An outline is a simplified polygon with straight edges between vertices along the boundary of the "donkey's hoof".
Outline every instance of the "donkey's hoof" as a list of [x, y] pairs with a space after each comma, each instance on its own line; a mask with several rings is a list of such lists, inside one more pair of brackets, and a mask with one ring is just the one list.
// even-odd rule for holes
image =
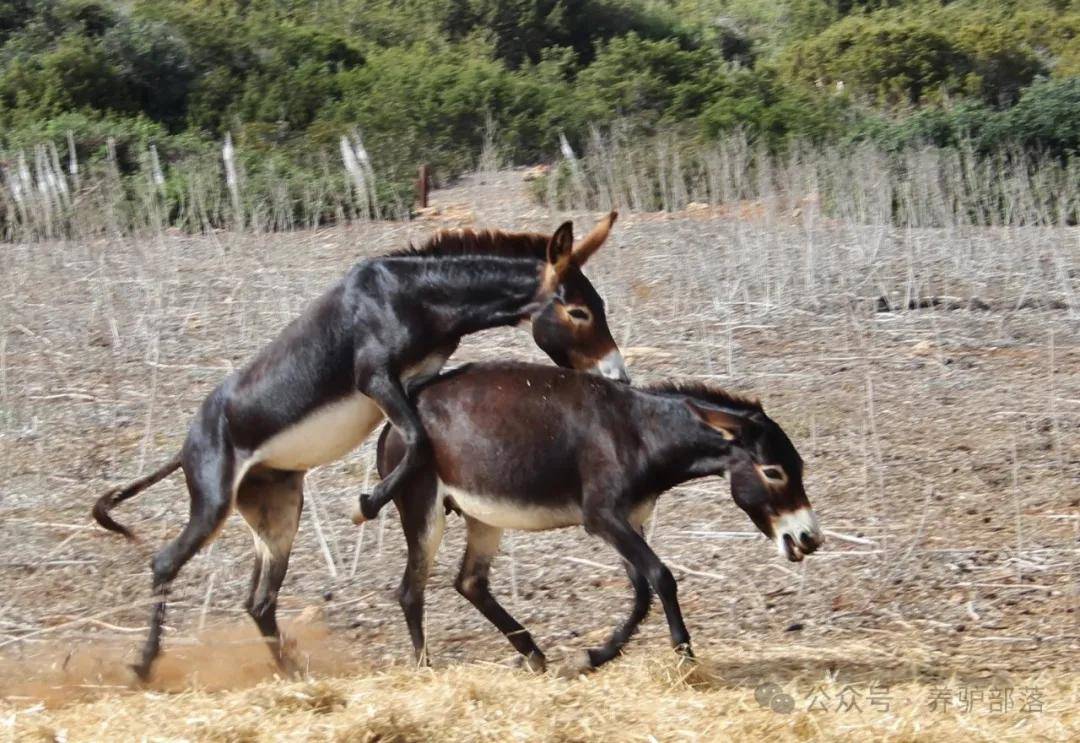
[[134, 674], [138, 683], [143, 684], [147, 683], [149, 681], [151, 673], [150, 674], [151, 669], [150, 664], [142, 663], [137, 663], [129, 664], [129, 668]]
[[516, 666], [537, 674], [544, 674], [547, 670], [547, 665], [546, 658], [541, 652], [533, 652], [526, 656], [518, 656], [516, 660]]
[[364, 493], [359, 497], [359, 512], [361, 517], [365, 520], [372, 520], [378, 515], [380, 508], [376, 501], [376, 495]]
[[689, 643], [683, 643], [674, 647], [674, 651], [677, 656], [680, 663], [687, 663], [696, 664], [697, 660]]
[[595, 670], [589, 654], [587, 650], [582, 650], [569, 654], [557, 670], [557, 674], [560, 678], [571, 679], [576, 679], [583, 675], [588, 674]]

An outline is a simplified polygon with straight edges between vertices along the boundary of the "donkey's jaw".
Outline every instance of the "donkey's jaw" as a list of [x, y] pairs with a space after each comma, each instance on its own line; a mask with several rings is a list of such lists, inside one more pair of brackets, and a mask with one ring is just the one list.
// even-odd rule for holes
[[801, 561], [805, 556], [817, 550], [824, 538], [815, 513], [810, 507], [804, 507], [794, 511], [782, 513], [773, 520], [773, 536], [779, 555], [793, 562]]
[[627, 383], [631, 382], [626, 368], [623, 357], [618, 349], [614, 349], [601, 358], [590, 371], [612, 380]]

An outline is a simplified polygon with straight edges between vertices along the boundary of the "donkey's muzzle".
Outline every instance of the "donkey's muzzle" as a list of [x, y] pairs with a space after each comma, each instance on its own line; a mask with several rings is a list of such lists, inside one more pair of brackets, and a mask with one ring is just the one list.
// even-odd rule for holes
[[774, 537], [779, 554], [794, 562], [800, 561], [806, 556], [816, 551], [824, 541], [824, 537], [818, 524], [816, 516], [811, 508], [805, 507], [792, 512], [782, 514], [774, 522]]
[[630, 383], [630, 378], [626, 369], [623, 358], [619, 350], [615, 349], [610, 352], [600, 359], [591, 371], [612, 380], [626, 383]]

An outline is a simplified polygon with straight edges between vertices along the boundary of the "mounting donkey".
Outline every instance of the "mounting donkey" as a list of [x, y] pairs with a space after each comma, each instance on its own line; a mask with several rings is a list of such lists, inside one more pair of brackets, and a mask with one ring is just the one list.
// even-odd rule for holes
[[[498, 603], [489, 590], [488, 575], [504, 529], [544, 530], [580, 524], [612, 546], [622, 558], [635, 595], [631, 614], [602, 647], [589, 650], [582, 668], [595, 668], [617, 656], [649, 611], [653, 589], [662, 600], [674, 648], [692, 658], [689, 636], [678, 604], [676, 580], [642, 537], [642, 528], [661, 493], [687, 480], [728, 472], [734, 500], [788, 560], [798, 561], [818, 548], [823, 537], [804, 490], [802, 461], [783, 429], [766, 415], [758, 401], [738, 397], [712, 386], [671, 383], [640, 389], [557, 368], [523, 364], [477, 364], [447, 372], [418, 389], [414, 399], [423, 424], [431, 434], [432, 464], [401, 485], [396, 501], [408, 545], [408, 561], [398, 593], [418, 662], [427, 661], [423, 619], [425, 584], [442, 535], [447, 510], [463, 515], [467, 528], [467, 544], [455, 588], [509, 639], [531, 669], [544, 671], [547, 661], [529, 633]], [[386, 427], [379, 439], [379, 473], [389, 473], [405, 455], [405, 442], [396, 430]]]
[[361, 495], [361, 510], [370, 516], [395, 495], [397, 485], [423, 469], [429, 455], [428, 436], [408, 396], [408, 389], [437, 374], [464, 335], [499, 326], [530, 324], [534, 341], [556, 362], [626, 380], [622, 359], [609, 330], [601, 298], [580, 269], [605, 240], [616, 216], [613, 211], [575, 247], [569, 221], [551, 235], [495, 232], [449, 231], [438, 233], [422, 247], [359, 262], [242, 369], [226, 378], [205, 400], [192, 423], [181, 452], [156, 472], [100, 497], [92, 515], [104, 527], [132, 538], [130, 530], [114, 521], [108, 511], [182, 467], [190, 496], [190, 519], [178, 537], [153, 556], [154, 603], [147, 640], [134, 670], [145, 679], [159, 650], [168, 588], [182, 566], [214, 537], [234, 505], [249, 524], [255, 540], [256, 560], [247, 608], [284, 671], [296, 670], [283, 650], [276, 618], [277, 594], [285, 574], [303, 503], [302, 484], [307, 470], [334, 460], [355, 448], [386, 416], [406, 443], [404, 455], [369, 498]]

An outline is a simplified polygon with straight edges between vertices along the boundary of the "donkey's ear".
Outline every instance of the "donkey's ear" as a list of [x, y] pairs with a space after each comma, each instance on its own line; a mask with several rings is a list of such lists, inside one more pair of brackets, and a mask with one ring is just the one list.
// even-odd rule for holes
[[544, 278], [545, 288], [553, 291], [572, 264], [573, 231], [572, 222], [568, 221], [562, 224], [550, 238], [547, 247], [547, 265]]
[[718, 432], [728, 441], [740, 440], [744, 430], [749, 422], [743, 417], [733, 413], [715, 408], [699, 406], [687, 399], [686, 404], [690, 411], [704, 423]]
[[573, 249], [573, 262], [580, 267], [604, 244], [618, 215], [617, 211], [613, 210], [592, 229]]
[[566, 221], [555, 231], [549, 240], [547, 247], [547, 259], [549, 264], [557, 265], [568, 261], [572, 254], [573, 238], [573, 225], [571, 221]]

